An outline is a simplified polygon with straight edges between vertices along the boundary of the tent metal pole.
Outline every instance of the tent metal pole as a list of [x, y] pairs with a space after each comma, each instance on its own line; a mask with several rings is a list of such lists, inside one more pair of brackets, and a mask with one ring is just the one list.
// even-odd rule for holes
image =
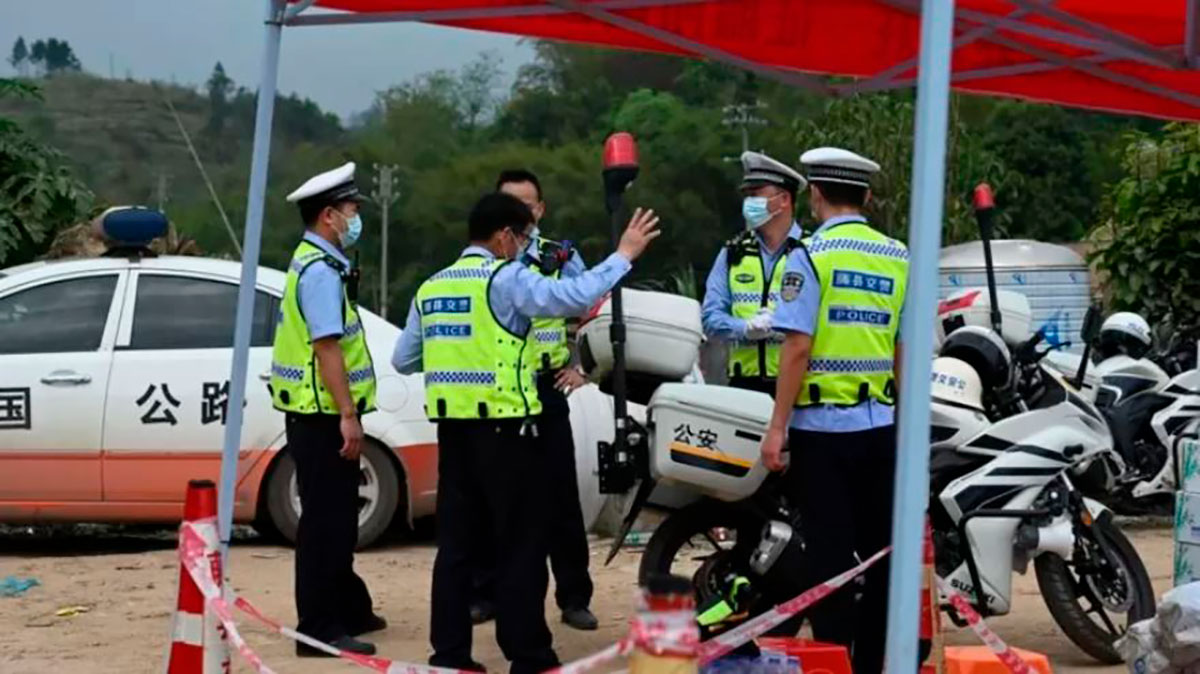
[[958, 17], [974, 23], [988, 25], [1033, 37], [1102, 53], [1109, 54], [1163, 68], [1173, 68], [1180, 65], [1168, 55], [1155, 53], [1151, 55], [1139, 49], [1133, 49], [1122, 44], [1104, 39], [1098, 39], [1056, 29], [1023, 22], [979, 11], [963, 9], [958, 11]]
[[1188, 0], [1187, 7], [1185, 31], [1185, 42], [1184, 55], [1187, 66], [1193, 68], [1200, 68], [1200, 31], [1200, 0]]
[[[243, 246], [242, 266], [236, 311], [233, 354], [218, 496], [218, 519], [223, 571], [228, 574], [228, 552], [231, 535], [238, 462], [240, 451], [250, 343], [258, 266], [260, 257], [262, 225], [273, 115], [278, 75], [278, 66], [283, 23], [284, 0], [266, 0], [267, 12], [260, 84], [258, 94]], [[255, 385], [264, 385], [260, 380]]]
[[[844, 85], [835, 85], [835, 89], [844, 94], [853, 94], [894, 89], [910, 85], [915, 78], [897, 79], [903, 74], [913, 69], [917, 64], [918, 58], [915, 56], [890, 67], [865, 80]], [[993, 33], [997, 30], [995, 26], [978, 26], [964, 32], [955, 39], [952, 44], [952, 49], [957, 49], [971, 44]], [[1008, 15], [1008, 19], [1019, 19], [1030, 12], [1025, 9], [1018, 9]]]
[[1191, 107], [1200, 108], [1200, 97], [1192, 94], [1149, 82], [1137, 77], [1109, 70], [1084, 60], [1070, 58], [1042, 48], [1000, 35], [994, 35], [986, 38], [988, 41], [1031, 56], [1046, 62], [1054, 63], [1083, 72], [1093, 77], [1109, 82], [1178, 102]]
[[[535, 4], [506, 6], [488, 6], [430, 10], [418, 10], [372, 13], [342, 12], [289, 17], [284, 24], [288, 26], [305, 26], [400, 22], [429, 22], [532, 17], [567, 14], [569, 10], [540, 2]], [[620, 10], [693, 4], [708, 0], [602, 0], [591, 5], [599, 9]]]
[[1140, 53], [1146, 58], [1165, 67], [1178, 68], [1184, 66], [1184, 60], [1179, 55], [1159, 46], [1153, 45], [1099, 23], [1081, 17], [1038, 0], [1010, 0], [1013, 4], [1052, 20], [1088, 33], [1098, 38], [1129, 50], [1134, 53]]
[[922, 0], [921, 21], [909, 236], [910, 259], [908, 289], [904, 311], [912, 320], [905, 321], [901, 337], [902, 353], [893, 521], [885, 670], [891, 674], [915, 674], [917, 666], [919, 600], [923, 551], [923, 528], [928, 502], [931, 357], [933, 349], [933, 324], [921, 318], [935, 315], [943, 209], [954, 10], [954, 0]]
[[698, 42], [684, 36], [601, 9], [597, 4], [584, 3], [577, 0], [548, 0], [559, 7], [658, 41], [670, 46], [707, 58], [753, 72], [791, 86], [796, 86], [828, 95], [836, 95], [836, 91], [822, 78], [804, 73], [769, 66], [731, 52]]

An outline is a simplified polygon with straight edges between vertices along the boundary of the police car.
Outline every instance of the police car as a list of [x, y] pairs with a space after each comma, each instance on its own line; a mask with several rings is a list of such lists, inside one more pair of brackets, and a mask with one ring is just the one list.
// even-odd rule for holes
[[[63, 521], [172, 522], [179, 520], [187, 480], [218, 477], [228, 403], [235, 309], [241, 266], [238, 262], [192, 257], [152, 256], [144, 247], [150, 235], [135, 235], [102, 258], [33, 263], [0, 270], [0, 520], [9, 524]], [[365, 546], [380, 536], [394, 520], [409, 521], [433, 513], [436, 491], [436, 432], [424, 417], [422, 379], [398, 375], [388, 363], [400, 330], [369, 311], [360, 310], [379, 385], [378, 410], [362, 418], [367, 439], [361, 464], [359, 542]], [[286, 277], [281, 271], [259, 268], [235, 509], [235, 520], [294, 538], [300, 510], [293, 465], [285, 449], [284, 416], [273, 409], [267, 389], [273, 337]]]

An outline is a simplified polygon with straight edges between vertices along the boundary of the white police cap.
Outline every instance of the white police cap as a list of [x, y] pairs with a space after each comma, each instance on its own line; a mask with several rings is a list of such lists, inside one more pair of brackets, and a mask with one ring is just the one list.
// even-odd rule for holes
[[312, 205], [332, 205], [345, 201], [361, 201], [365, 198], [360, 193], [354, 181], [355, 162], [349, 162], [340, 167], [317, 175], [311, 178], [286, 197], [288, 202], [295, 202], [302, 208]]
[[833, 182], [870, 187], [870, 176], [880, 170], [880, 166], [876, 162], [844, 149], [831, 147], [822, 147], [809, 150], [801, 155], [800, 161], [806, 168], [809, 182]]
[[765, 184], [771, 184], [779, 186], [790, 191], [798, 191], [806, 186], [806, 180], [800, 173], [789, 166], [772, 158], [765, 154], [757, 152], [745, 151], [741, 156], [744, 173], [741, 187], [743, 188]]

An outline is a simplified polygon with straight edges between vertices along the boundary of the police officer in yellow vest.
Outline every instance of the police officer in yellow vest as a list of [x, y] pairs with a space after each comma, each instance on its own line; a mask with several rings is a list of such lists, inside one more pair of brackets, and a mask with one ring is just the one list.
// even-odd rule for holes
[[[579, 630], [596, 630], [599, 622], [589, 608], [594, 588], [588, 572], [589, 550], [577, 483], [575, 453], [567, 394], [587, 382], [577, 366], [572, 365], [567, 332], [567, 319], [559, 317], [533, 319], [529, 344], [537, 371], [538, 396], [543, 408], [539, 426], [541, 437], [551, 448], [548, 487], [551, 491], [551, 516], [548, 534], [550, 563], [555, 580], [555, 597], [565, 624]], [[531, 209], [535, 224], [520, 261], [536, 273], [553, 278], [576, 278], [587, 269], [580, 253], [568, 242], [558, 242], [544, 237], [538, 229], [547, 209], [540, 181], [533, 172], [523, 169], [508, 169], [497, 177], [496, 190], [514, 196]], [[471, 610], [473, 623], [479, 624], [494, 617], [495, 561], [483, 553], [476, 580], [477, 594]]]
[[781, 335], [771, 330], [771, 317], [777, 306], [784, 262], [789, 252], [799, 244], [803, 232], [793, 218], [797, 192], [805, 186], [805, 179], [794, 169], [762, 153], [744, 152], [741, 157], [744, 173], [742, 185], [745, 231], [727, 242], [718, 254], [708, 277], [702, 309], [703, 328], [708, 336], [722, 338], [729, 343], [728, 375], [730, 386], [774, 393]]
[[434, 565], [430, 664], [449, 668], [483, 670], [472, 658], [471, 584], [477, 540], [493, 541], [496, 564], [496, 637], [515, 674], [541, 672], [558, 664], [544, 616], [549, 498], [546, 483], [549, 477], [547, 452], [564, 450], [541, 440], [538, 417], [542, 410], [535, 382], [536, 365], [529, 339], [532, 318], [580, 315], [629, 271], [632, 262], [659, 233], [653, 212], [637, 209], [615, 252], [598, 266], [572, 279], [555, 280], [514, 262], [526, 247], [534, 220], [528, 207], [510, 194], [494, 193], [483, 196], [469, 214], [469, 245], [455, 263], [431, 277], [419, 287], [392, 361], [400, 373], [424, 372], [427, 416], [437, 424], [439, 456], [437, 555]]
[[[290, 262], [273, 349], [270, 386], [274, 407], [286, 413], [287, 450], [294, 460], [302, 510], [296, 535], [295, 594], [300, 632], [345, 650], [367, 654], [375, 653], [375, 646], [354, 637], [386, 627], [386, 621], [374, 613], [367, 587], [352, 567], [358, 529], [359, 458], [363, 441], [360, 416], [375, 409], [376, 378], [356, 305], [357, 277], [344, 251], [358, 240], [363, 225], [357, 209], [361, 197], [354, 181], [355, 164], [351, 163], [311, 178], [286, 198], [298, 205], [306, 231]], [[324, 656], [322, 651], [297, 643], [297, 654], [304, 656]]]
[[[803, 522], [811, 585], [836, 575], [890, 544], [896, 443], [894, 417], [900, 348], [897, 341], [908, 276], [908, 254], [904, 245], [871, 228], [862, 212], [870, 196], [869, 179], [880, 168], [875, 162], [840, 148], [818, 148], [804, 153], [800, 160], [807, 170], [811, 211], [820, 226], [806, 243], [789, 254], [772, 327], [786, 334], [781, 353], [774, 412], [762, 449], [763, 463], [772, 470], [782, 470], [781, 452], [786, 442], [791, 455], [789, 474]], [[868, 570], [857, 606], [851, 589], [843, 589], [816, 605], [809, 615], [816, 639], [851, 646], [854, 672], [881, 672], [884, 653], [888, 568], [884, 562]]]

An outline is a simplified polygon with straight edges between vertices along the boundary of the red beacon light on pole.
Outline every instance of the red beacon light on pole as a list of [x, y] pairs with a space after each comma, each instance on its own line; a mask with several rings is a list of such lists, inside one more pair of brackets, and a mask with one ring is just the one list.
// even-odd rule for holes
[[639, 163], [636, 142], [631, 134], [627, 132], [618, 132], [611, 135], [606, 139], [603, 156], [603, 166], [605, 170], [630, 169], [637, 170]]
[[637, 176], [639, 170], [637, 146], [633, 136], [627, 132], [618, 132], [609, 136], [605, 143], [603, 154], [603, 173], [606, 207], [610, 213], [615, 213], [619, 210], [623, 193]]
[[994, 200], [994, 195], [992, 189], [988, 183], [981, 183], [974, 188], [974, 207], [976, 211], [984, 211], [993, 209], [995, 205]]

